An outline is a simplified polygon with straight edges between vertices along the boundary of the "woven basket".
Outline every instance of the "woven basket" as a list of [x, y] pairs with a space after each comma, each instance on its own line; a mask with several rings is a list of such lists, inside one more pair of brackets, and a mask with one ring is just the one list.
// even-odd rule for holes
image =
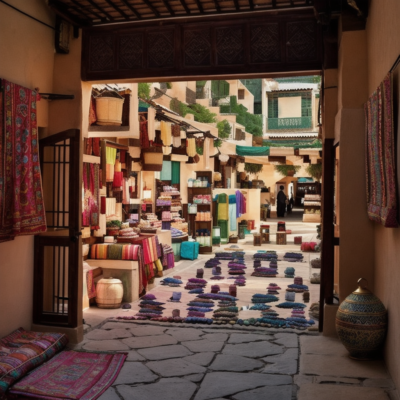
[[141, 153], [142, 161], [142, 170], [145, 171], [161, 171], [162, 169], [163, 159], [163, 155], [162, 148], [160, 147], [149, 147], [151, 148], [142, 149], [142, 155]]
[[120, 126], [122, 123], [122, 115], [124, 99], [113, 97], [97, 97], [96, 102], [97, 124], [100, 125], [107, 125]]

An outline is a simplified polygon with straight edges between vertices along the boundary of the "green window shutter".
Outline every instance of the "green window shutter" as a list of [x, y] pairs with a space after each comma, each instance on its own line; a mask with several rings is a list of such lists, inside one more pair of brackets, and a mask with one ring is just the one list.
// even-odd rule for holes
[[180, 184], [180, 165], [181, 163], [177, 161], [172, 161], [172, 171], [171, 184]]

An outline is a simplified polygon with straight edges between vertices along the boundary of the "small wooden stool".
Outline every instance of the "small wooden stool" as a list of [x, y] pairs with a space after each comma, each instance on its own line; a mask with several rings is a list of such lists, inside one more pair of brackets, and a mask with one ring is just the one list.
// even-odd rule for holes
[[276, 237], [276, 244], [279, 245], [286, 245], [287, 243], [287, 236], [286, 232], [277, 232]]
[[253, 246], [261, 246], [261, 235], [258, 233], [254, 233], [253, 236]]

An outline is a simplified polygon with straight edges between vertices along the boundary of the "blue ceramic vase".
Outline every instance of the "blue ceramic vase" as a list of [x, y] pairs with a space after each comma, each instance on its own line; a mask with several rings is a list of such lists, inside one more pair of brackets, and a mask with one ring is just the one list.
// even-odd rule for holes
[[374, 294], [361, 284], [364, 278], [358, 280], [359, 288], [353, 292], [340, 304], [336, 317], [336, 329], [339, 337], [342, 343], [350, 353], [350, 357], [355, 359], [364, 360], [372, 359], [376, 357], [381, 349], [385, 339], [387, 328], [387, 310], [381, 301]]

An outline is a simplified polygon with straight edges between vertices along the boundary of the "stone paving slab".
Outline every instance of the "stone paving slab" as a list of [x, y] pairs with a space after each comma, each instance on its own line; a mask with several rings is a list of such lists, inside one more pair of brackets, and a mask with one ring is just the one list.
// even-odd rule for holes
[[291, 384], [292, 382], [292, 378], [288, 376], [270, 375], [255, 373], [246, 373], [246, 374], [230, 372], [213, 372], [207, 374], [202, 382], [200, 388], [195, 397], [195, 400], [202, 400], [213, 399], [219, 397], [223, 397], [247, 390], [263, 386], [275, 386]]
[[101, 329], [106, 329], [104, 330], [113, 329], [128, 329], [131, 325], [130, 323], [126, 322], [115, 322], [111, 321], [113, 322], [106, 322], [103, 326], [102, 324]]
[[294, 348], [288, 348], [283, 354], [274, 356], [266, 357], [262, 360], [268, 363], [273, 363], [268, 365], [264, 368], [262, 372], [266, 373], [292, 375], [297, 374], [299, 353], [298, 349]]
[[140, 349], [138, 351], [139, 354], [147, 359], [152, 361], [168, 359], [184, 357], [194, 354], [185, 347], [181, 345], [172, 345], [170, 346], [163, 346], [150, 348]]
[[246, 334], [236, 333], [232, 333], [230, 336], [228, 343], [233, 344], [237, 344], [250, 342], [257, 341], [262, 341], [274, 339], [274, 336], [272, 335], [255, 334], [251, 333]]
[[182, 358], [186, 361], [203, 366], [208, 366], [211, 362], [213, 359], [215, 355], [215, 353], [211, 352], [203, 352], [192, 355]]
[[102, 329], [96, 329], [91, 331], [86, 335], [86, 339], [93, 340], [105, 340], [109, 339], [109, 340], [132, 337], [131, 336], [133, 335], [128, 331], [130, 330], [124, 329], [119, 328], [117, 329], [106, 330]]
[[300, 342], [301, 350], [302, 354], [318, 354], [325, 355], [346, 356], [349, 354], [345, 347], [342, 344], [339, 339], [325, 336], [321, 335], [318, 336], [308, 337], [305, 335], [300, 337]]
[[277, 340], [273, 341], [278, 344], [282, 345], [288, 348], [292, 347], [294, 348], [298, 348], [299, 346], [298, 334], [284, 333], [278, 333], [274, 335]]
[[146, 359], [134, 350], [130, 350], [128, 353], [128, 355], [126, 361], [146, 361]]
[[201, 338], [210, 341], [220, 342], [224, 342], [228, 339], [229, 335], [227, 333], [223, 333], [217, 332], [219, 333], [210, 333], [206, 334]]
[[299, 388], [297, 400], [308, 400], [312, 399], [325, 400], [336, 400], [340, 399], [347, 400], [359, 399], [366, 400], [390, 400], [384, 390], [376, 388], [370, 388], [334, 385], [304, 384]]
[[122, 339], [122, 343], [123, 343], [133, 349], [149, 348], [152, 347], [177, 344], [179, 342], [171, 336], [167, 335], [157, 335], [155, 336], [147, 336], [133, 337], [125, 339]]
[[341, 356], [325, 355], [302, 354], [300, 358], [300, 374], [331, 376], [355, 378], [388, 379], [390, 379], [385, 367], [384, 362], [380, 360], [363, 362], [353, 360], [348, 357]]
[[292, 385], [285, 385], [281, 386], [267, 386], [251, 390], [236, 394], [231, 397], [234, 400], [267, 400], [265, 399], [272, 400], [291, 400], [292, 396]]
[[224, 342], [216, 342], [205, 340], [200, 340], [196, 341], [192, 341], [182, 342], [182, 344], [190, 350], [194, 352], [198, 352], [221, 351], [224, 345]]
[[163, 335], [166, 330], [166, 327], [154, 326], [135, 327], [137, 326], [134, 327], [129, 327], [130, 332], [135, 336], [148, 336], [159, 335]]
[[159, 377], [151, 371], [148, 367], [143, 364], [139, 362], [125, 362], [116, 380], [112, 385], [128, 384], [132, 384], [152, 382], [156, 381]]
[[279, 354], [283, 352], [284, 348], [278, 345], [266, 341], [262, 342], [256, 342], [241, 344], [226, 344], [222, 354], [245, 356], [243, 357], [254, 357], [252, 358], [263, 357], [269, 355]]
[[100, 400], [120, 400], [120, 398], [117, 394], [114, 388], [110, 387], [97, 399]]
[[117, 391], [124, 400], [130, 400], [134, 399], [143, 400], [156, 400], [160, 399], [165, 400], [190, 400], [197, 387], [196, 384], [186, 379], [178, 378], [163, 378], [158, 383], [136, 386], [135, 387], [124, 385], [117, 386]]
[[230, 355], [226, 355], [220, 354], [222, 355], [217, 355], [215, 361], [210, 365], [209, 369], [217, 371], [225, 371], [242, 372], [251, 371], [263, 367], [264, 363], [260, 361], [240, 356]]
[[95, 341], [93, 340], [86, 343], [85, 344], [82, 348], [86, 350], [97, 351], [116, 351], [129, 350], [130, 348], [119, 340], [107, 340]]
[[184, 378], [189, 380], [193, 382], [199, 382], [203, 379], [204, 375], [205, 374], [195, 374], [191, 375], [188, 375], [184, 376]]
[[201, 373], [206, 373], [206, 368], [179, 358], [160, 361], [147, 362], [146, 366], [156, 373], [165, 378], [172, 377], [189, 375]]
[[204, 334], [205, 333], [201, 330], [188, 328], [177, 328], [173, 329], [169, 329], [165, 332], [178, 340], [178, 342], [188, 341], [193, 340], [200, 340]]

